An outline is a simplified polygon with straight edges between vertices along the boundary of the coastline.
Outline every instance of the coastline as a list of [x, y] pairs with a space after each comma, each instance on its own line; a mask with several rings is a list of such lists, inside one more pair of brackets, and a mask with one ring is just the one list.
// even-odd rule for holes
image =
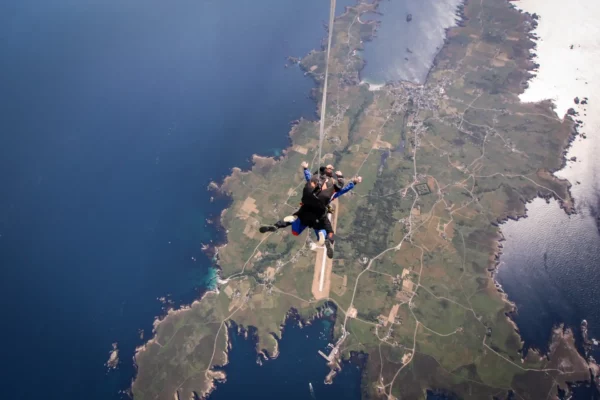
[[[511, 308], [506, 317], [513, 326], [516, 333], [521, 337], [520, 331], [514, 318], [518, 311], [518, 306], [503, 289], [501, 284], [496, 279], [497, 273], [504, 263], [501, 259], [503, 246], [501, 242], [506, 240], [502, 232], [502, 225], [509, 220], [518, 221], [529, 217], [527, 205], [539, 198], [546, 200], [546, 204], [550, 204], [551, 199], [556, 200], [560, 208], [569, 216], [577, 213], [576, 204], [577, 200], [573, 195], [571, 191], [573, 184], [566, 178], [556, 175], [566, 168], [571, 160], [569, 156], [575, 140], [579, 137], [586, 137], [581, 130], [584, 124], [581, 120], [577, 119], [580, 113], [571, 106], [562, 116], [558, 114], [557, 109], [556, 99], [544, 99], [530, 102], [522, 101], [526, 103], [548, 103], [550, 108], [557, 119], [569, 125], [571, 133], [566, 139], [560, 159], [560, 165], [545, 172], [555, 181], [565, 185], [569, 196], [567, 205], [563, 199], [555, 195], [550, 196], [539, 193], [523, 202], [524, 208], [522, 213], [504, 218], [493, 224], [498, 227], [501, 237], [498, 241], [498, 249], [495, 253], [495, 258], [493, 266], [490, 270], [499, 292], [504, 300]], [[587, 360], [588, 355], [582, 353], [576, 346], [576, 340], [572, 327], [565, 327], [563, 323], [559, 323], [554, 326], [547, 352], [543, 353], [540, 349], [532, 347], [527, 349], [523, 347], [520, 351], [522, 355], [533, 353], [541, 357], [548, 357], [556, 346], [558, 341], [561, 337], [557, 332], [561, 332], [573, 342], [573, 349], [585, 359], [589, 366], [595, 373], [587, 382], [594, 378], [598, 379], [599, 366], [592, 360]], [[532, 21], [530, 33], [530, 38], [535, 45], [530, 51], [531, 66], [528, 71], [530, 73], [523, 90], [519, 95], [521, 97], [530, 86], [531, 81], [538, 75], [531, 72], [538, 72], [540, 66], [537, 62], [539, 58], [536, 53], [538, 44], [543, 38], [535, 33], [538, 27], [539, 15], [521, 9], [516, 0], [508, 0], [509, 4], [520, 13], [528, 16]], [[522, 346], [526, 343], [521, 339]]]
[[[217, 191], [222, 194], [227, 196], [231, 196], [231, 185], [234, 180], [248, 176], [253, 172], [263, 173], [272, 168], [287, 157], [288, 153], [293, 150], [294, 140], [294, 136], [297, 132], [297, 127], [302, 124], [310, 122], [300, 120], [298, 124], [294, 124], [288, 135], [292, 145], [282, 152], [284, 154], [276, 160], [274, 157], [265, 157], [254, 155], [252, 158], [253, 164], [250, 170], [244, 171], [239, 168], [233, 168], [232, 173], [225, 178], [220, 186], [212, 181], [210, 188]], [[490, 254], [490, 265], [493, 265], [495, 260], [497, 261], [502, 247], [501, 243], [502, 239], [501, 229], [496, 229], [499, 236], [495, 240], [496, 246], [496, 250]], [[507, 214], [503, 217], [498, 218], [498, 225], [491, 223], [497, 227], [504, 220], [511, 218], [522, 218], [526, 217], [526, 207], [524, 207], [524, 213], [522, 214], [511, 215]], [[569, 203], [570, 199], [570, 195], [565, 199], [561, 198], [556, 192], [553, 194], [557, 196], [557, 200], [565, 202], [564, 207], [569, 210], [573, 208]], [[225, 217], [226, 219], [229, 208], [222, 211], [220, 221], [222, 228], [226, 230]], [[554, 175], [552, 179], [557, 179], [556, 183], [562, 188], [566, 190], [568, 195], [568, 185], [566, 181], [558, 180]], [[530, 201], [544, 194], [541, 190], [531, 194], [531, 198], [524, 202], [524, 206]], [[229, 241], [216, 246], [216, 254], [220, 254], [219, 249], [226, 247]], [[572, 140], [572, 132], [567, 136], [566, 143], [563, 147], [564, 149]], [[434, 63], [440, 57], [442, 52], [446, 46], [446, 42], [434, 59]], [[434, 64], [431, 68], [427, 75], [429, 80], [429, 75], [438, 64]], [[450, 36], [455, 28], [449, 28], [446, 33]], [[514, 327], [514, 321], [507, 317], [508, 323]], [[559, 340], [569, 336], [568, 331], [563, 338], [556, 336]], [[266, 352], [268, 355], [268, 350], [260, 349], [259, 352]], [[237, 274], [230, 274], [225, 280], [226, 280]], [[501, 292], [498, 292], [501, 299], [504, 297]], [[509, 300], [505, 298], [506, 304], [511, 304]], [[314, 79], [318, 84], [318, 81], [315, 74]], [[158, 322], [154, 330], [155, 331], [160, 322]], [[545, 196], [549, 196], [546, 192]], [[192, 306], [196, 303], [195, 301]], [[173, 315], [178, 315], [174, 313]]]
[[[502, 243], [505, 239], [502, 233], [501, 226], [505, 221], [512, 220], [517, 221], [527, 217], [527, 205], [538, 198], [545, 199], [548, 203], [550, 199], [555, 199], [567, 215], [576, 213], [575, 204], [575, 199], [571, 196], [570, 189], [572, 185], [567, 179], [556, 177], [555, 172], [562, 170], [568, 163], [567, 155], [573, 142], [580, 135], [579, 128], [582, 124], [571, 117], [579, 115], [567, 112], [562, 118], [556, 114], [557, 118], [567, 125], [565, 129], [570, 132], [565, 139], [559, 166], [546, 171], [541, 170], [537, 173], [547, 173], [551, 179], [560, 185], [564, 185], [569, 197], [563, 199], [556, 193], [549, 194], [539, 191], [527, 198], [523, 199], [523, 212], [498, 218], [492, 225], [497, 227], [498, 238], [495, 242], [495, 248], [491, 255], [488, 269], [497, 288], [499, 295], [511, 309], [506, 315], [507, 320], [511, 325], [523, 344], [517, 324], [510, 315], [518, 311], [516, 305], [502, 289], [501, 285], [495, 280], [495, 275], [501, 263], [500, 258], [502, 254]], [[243, 170], [237, 167], [232, 167], [232, 173], [226, 177], [220, 185], [212, 181], [209, 188], [229, 197], [228, 181], [253, 172], [255, 165], [259, 170], [266, 165], [268, 169], [282, 159], [294, 146], [293, 139], [296, 127], [300, 123], [309, 121], [302, 119], [290, 122], [292, 126], [288, 134], [290, 146], [283, 150], [280, 157], [261, 156], [256, 154], [252, 155], [252, 165], [249, 170]], [[445, 36], [444, 43], [436, 53], [426, 75], [425, 81], [417, 86], [424, 86], [430, 80], [430, 75], [438, 66], [438, 59], [447, 45], [451, 34], [457, 28], [464, 27], [468, 20], [465, 9], [471, 0], [462, 0], [456, 11], [456, 25], [445, 29]], [[535, 62], [536, 41], [541, 39], [532, 32], [537, 28], [536, 18], [530, 13], [520, 10], [512, 4], [512, 0], [507, 0], [511, 6], [530, 19], [531, 27], [529, 34], [534, 45], [531, 50], [531, 55], [526, 69], [527, 77], [523, 83], [523, 91], [515, 94], [520, 95], [528, 87], [529, 82], [536, 76], [530, 73], [540, 67]], [[320, 109], [318, 105], [318, 96], [314, 96], [315, 91], [318, 91], [321, 80], [315, 75], [301, 62], [298, 63], [306, 75], [310, 75], [317, 86], [311, 90], [311, 98], [317, 102], [316, 109], [317, 117]], [[574, 339], [572, 330], [568, 327], [562, 330], [563, 336], [553, 333], [551, 346], [557, 347], [559, 340], [566, 338]], [[556, 105], [550, 100], [543, 100], [534, 103], [541, 105], [548, 104], [548, 108], [554, 110]], [[362, 66], [358, 71], [359, 84], [372, 85], [362, 80], [360, 74], [367, 62], [364, 58]], [[541, 358], [550, 355], [541, 353], [538, 349], [530, 349], [530, 356], [536, 355]], [[395, 81], [377, 85], [377, 90], [394, 85]], [[336, 374], [333, 366], [327, 378], [330, 384]], [[377, 27], [382, 23], [376, 20], [370, 20], [361, 23], [371, 23]], [[223, 228], [223, 217], [228, 209], [223, 209], [220, 222]], [[374, 0], [375, 10], [379, 6], [380, 0]], [[599, 370], [597, 364], [589, 363], [590, 367]], [[217, 247], [227, 246], [226, 242]], [[374, 40], [376, 36], [376, 32], [370, 40]], [[348, 361], [342, 358], [343, 363]], [[401, 81], [411, 84], [413, 82]], [[262, 349], [259, 354], [266, 351]], [[322, 44], [321, 50], [325, 49]]]
[[[506, 315], [508, 322], [513, 326], [514, 330], [519, 336], [522, 346], [524, 345], [519, 329], [514, 319], [514, 314], [518, 313], [518, 308], [496, 279], [497, 272], [503, 263], [500, 259], [502, 255], [502, 242], [506, 240], [502, 232], [502, 225], [509, 220], [518, 221], [528, 217], [527, 205], [539, 198], [544, 199], [548, 205], [551, 199], [555, 199], [567, 216], [576, 213], [576, 201], [571, 192], [572, 183], [568, 179], [559, 177], [555, 174], [564, 169], [569, 161], [568, 155], [574, 141], [581, 135], [580, 129], [584, 123], [573, 118], [580, 114], [571, 108], [561, 117], [556, 111], [556, 103], [551, 99], [532, 102], [537, 104], [549, 103], [550, 107], [557, 119], [569, 125], [570, 134], [565, 140], [559, 166], [546, 171], [554, 181], [566, 186], [569, 199], [561, 199], [556, 193], [549, 195], [538, 192], [533, 196], [523, 200], [523, 211], [514, 215], [509, 215], [491, 224], [498, 227], [499, 238], [493, 255], [494, 259], [490, 263], [489, 270], [500, 295], [511, 309]], [[547, 353], [542, 352], [535, 348], [525, 349], [524, 347], [520, 350], [522, 357], [526, 357], [523, 352], [527, 351], [527, 357], [534, 355], [541, 358], [546, 357], [553, 353], [560, 341], [566, 339], [572, 345], [572, 349], [583, 357], [587, 357], [587, 354], [581, 354], [576, 347], [573, 330], [564, 326], [564, 324], [558, 324], [553, 328], [553, 332]], [[515, 6], [516, 0], [507, 0], [512, 6], [521, 13], [528, 16], [532, 21], [530, 33], [530, 37], [535, 46], [530, 50], [530, 66], [528, 70], [529, 76], [524, 83], [524, 90], [518, 95], [522, 95], [536, 75], [530, 73], [538, 70], [539, 66], [536, 62], [537, 56], [535, 52], [538, 41], [542, 39], [534, 33], [537, 27], [538, 16], [525, 11]], [[595, 362], [585, 359], [588, 366], [598, 376], [599, 366]], [[594, 378], [594, 374], [590, 379], [582, 382], [589, 382]], [[465, 4], [471, 0], [465, 0]]]
[[[428, 81], [430, 72], [436, 67], [435, 61], [439, 53], [446, 44], [449, 30], [455, 27], [462, 27], [465, 23], [464, 7], [468, 0], [445, 0], [438, 3], [448, 8], [440, 12], [437, 6], [438, 2], [424, 2], [422, 11], [415, 3], [408, 2], [407, 7], [402, 7], [407, 16], [398, 15], [398, 24], [407, 25], [403, 28], [392, 32], [387, 30], [383, 32], [387, 40], [394, 42], [391, 38], [399, 36], [418, 37], [427, 37], [427, 42], [433, 42], [435, 46], [427, 50], [426, 54], [419, 51], [412, 51], [424, 44], [414, 43], [405, 43], [406, 47], [389, 49], [392, 53], [398, 55], [397, 59], [388, 59], [381, 65], [376, 65], [377, 70], [361, 71], [360, 78], [361, 82], [375, 86], [377, 91], [380, 86], [403, 82], [419, 85], [423, 85]], [[389, 21], [384, 18], [387, 13], [394, 15], [400, 11], [381, 2], [381, 7], [370, 14], [375, 14], [379, 17], [384, 16], [381, 20], [374, 20], [379, 25], [383, 24], [388, 28], [397, 21]], [[373, 53], [371, 49], [365, 49], [365, 57], [376, 59], [383, 56], [383, 52], [388, 50], [379, 49]], [[428, 20], [425, 26], [421, 26], [423, 18], [437, 18], [433, 24]], [[398, 71], [386, 70], [386, 66], [395, 65]], [[435, 39], [431, 37], [431, 31], [435, 31]], [[366, 59], [365, 66], [370, 66], [370, 62]], [[441, 18], [448, 15], [452, 20]], [[442, 28], [438, 33], [437, 29], [438, 25]], [[413, 21], [413, 12], [417, 12]], [[380, 36], [378, 31], [376, 37]], [[362, 76], [367, 74], [372, 76]]]
[[456, 28], [460, 28], [465, 26], [468, 20], [468, 18], [465, 12], [465, 8], [471, 0], [462, 0], [457, 7], [455, 15], [457, 17], [455, 26], [452, 26], [445, 29], [445, 35], [443, 43], [438, 50], [433, 58], [431, 65], [426, 74], [423, 84], [430, 79], [430, 74], [437, 68], [438, 64], [437, 65], [438, 58], [443, 49], [447, 44], [449, 39], [450, 31]]
[[[554, 202], [537, 202], [530, 208], [532, 220], [506, 226], [507, 237], [506, 254], [500, 262], [496, 277], [513, 297], [511, 319], [521, 325], [525, 351], [532, 349], [549, 352], [554, 338], [538, 331], [547, 332], [547, 328], [567, 327], [574, 332], [576, 348], [581, 357], [592, 361], [593, 373], [587, 381], [598, 385], [600, 378], [593, 360], [598, 358], [598, 349], [588, 335], [587, 321], [590, 321], [590, 335], [598, 335], [598, 316], [595, 310], [593, 282], [598, 280], [593, 268], [597, 263], [597, 254], [593, 249], [599, 246], [595, 230], [600, 231], [600, 220], [597, 216], [598, 205], [597, 178], [598, 164], [595, 160], [598, 146], [597, 90], [598, 74], [590, 73], [598, 58], [598, 48], [588, 38], [595, 37], [593, 25], [591, 31], [589, 21], [595, 21], [598, 14], [591, 3], [583, 1], [572, 4], [572, 11], [563, 16], [561, 4], [554, 2], [542, 2], [533, 0], [513, 3], [520, 12], [534, 14], [540, 19], [531, 36], [537, 46], [531, 57], [537, 67], [528, 87], [520, 97], [523, 102], [532, 102], [544, 99], [552, 104], [557, 118], [564, 120], [568, 118], [572, 121], [574, 133], [565, 149], [560, 167], [551, 172], [556, 178], [570, 181], [569, 190], [575, 206], [573, 212], [563, 213]], [[573, 32], [557, 33], [574, 24], [581, 24]], [[574, 261], [565, 254], [571, 249], [578, 254]], [[527, 256], [527, 241], [535, 251], [531, 256]], [[556, 289], [546, 294], [543, 288], [553, 285]], [[560, 67], [552, 65], [555, 60], [565, 60]], [[529, 235], [532, 229], [539, 230], [539, 234]]]
[[[215, 181], [211, 181], [206, 189], [224, 196], [231, 204], [233, 201], [230, 185], [232, 181], [239, 179], [254, 172], [265, 169], [269, 169], [277, 164], [282, 162], [290, 151], [294, 150], [295, 145], [294, 138], [298, 131], [300, 125], [307, 124], [312, 124], [316, 126], [318, 123], [318, 119], [313, 121], [301, 118], [290, 121], [290, 128], [287, 134], [288, 142], [288, 147], [283, 149], [280, 156], [264, 156], [257, 154], [252, 154], [250, 158], [251, 163], [247, 170], [239, 167], [232, 167], [229, 175], [225, 176], [220, 184]], [[315, 103], [315, 116], [320, 119], [320, 97], [316, 94], [320, 92], [320, 87], [323, 79], [321, 75], [313, 73], [310, 68], [304, 61], [319, 52], [326, 51], [326, 36], [324, 36], [319, 50], [313, 50], [298, 61], [299, 68], [305, 75], [313, 80], [314, 86], [310, 91], [309, 96]], [[376, 32], [380, 22], [375, 20], [371, 20], [360, 23], [364, 25], [371, 25], [374, 33], [362, 41], [370, 41], [376, 38]], [[231, 207], [225, 207], [221, 212], [219, 220], [219, 229], [227, 234], [227, 232], [224, 221], [225, 216]], [[227, 246], [228, 242], [226, 235], [221, 243], [214, 243], [215, 252], [213, 254], [219, 254], [219, 250]], [[360, 80], [360, 73], [366, 64], [366, 60], [361, 58], [361, 64], [357, 69], [358, 82], [351, 82], [357, 85], [362, 84]], [[343, 13], [335, 17], [336, 22], [339, 18], [346, 16], [350, 9], [354, 9], [356, 6], [346, 6]], [[377, 12], [378, 6], [382, 0], [373, 0], [370, 4], [372, 8], [373, 12]], [[216, 265], [220, 274], [222, 270], [217, 259]], [[230, 277], [219, 277], [226, 280]]]
[[[566, 215], [576, 214], [575, 201], [571, 193], [572, 183], [565, 178], [558, 177], [555, 173], [564, 169], [569, 160], [567, 156], [576, 138], [582, 135], [580, 129], [583, 125], [582, 121], [575, 119], [579, 114], [571, 108], [561, 117], [555, 112], [556, 106], [552, 100], [538, 100], [528, 104], [546, 105], [562, 123], [565, 130], [569, 132], [564, 137], [559, 158], [560, 164], [555, 167], [545, 170], [538, 170], [538, 174], [542, 174], [564, 188], [567, 195], [563, 198], [553, 191], [549, 193], [544, 193], [540, 190], [522, 199], [523, 211], [497, 218], [491, 225], [497, 228], [497, 237], [490, 255], [490, 260], [488, 270], [497, 289], [497, 293], [510, 309], [505, 313], [506, 320], [513, 328], [523, 346], [524, 343], [520, 335], [518, 326], [511, 316], [512, 313], [517, 311], [517, 306], [503, 290], [500, 284], [495, 280], [495, 274], [501, 264], [500, 258], [502, 252], [504, 237], [501, 227], [503, 223], [509, 220], [517, 221], [527, 217], [527, 205], [539, 198], [543, 198], [548, 202], [552, 199], [556, 200]], [[535, 357], [549, 359], [559, 346], [564, 345], [572, 352], [578, 355], [580, 360], [597, 376], [600, 369], [596, 363], [585, 358], [577, 351], [573, 330], [562, 325], [554, 326], [549, 351], [544, 354], [536, 349], [530, 349], [526, 358]], [[530, 20], [529, 37], [533, 44], [524, 70], [526, 74], [521, 91], [514, 94], [519, 96], [528, 88], [530, 81], [536, 77], [532, 72], [537, 70], [535, 49], [540, 38], [534, 32], [537, 26], [537, 16], [519, 9], [512, 4], [512, 0], [507, 0], [510, 6]], [[459, 17], [458, 26], [446, 29], [446, 38], [443, 46], [437, 53], [427, 74], [426, 82], [428, 82], [431, 74], [438, 66], [439, 60], [453, 33], [467, 23], [469, 18], [464, 11], [472, 0], [464, 0], [459, 7]], [[579, 382], [588, 382], [594, 377], [593, 373], [588, 380]], [[567, 385], [573, 383], [567, 380]], [[521, 362], [525, 362], [524, 357]]]
[[[209, 182], [207, 189], [220, 195], [229, 202], [229, 206], [223, 208], [220, 214], [217, 230], [224, 233], [222, 243], [215, 243], [204, 248], [204, 252], [206, 256], [213, 259], [219, 284], [227, 282], [230, 278], [221, 279], [222, 269], [220, 264], [219, 254], [230, 242], [227, 238], [228, 230], [225, 225], [224, 220], [234, 200], [228, 187], [230, 182], [236, 178], [252, 173], [255, 169], [270, 168], [284, 160], [294, 144], [293, 138], [298, 132], [298, 126], [305, 124], [317, 126], [318, 121], [311, 121], [301, 117], [301, 118], [290, 121], [290, 128], [287, 134], [289, 141], [289, 146], [281, 151], [281, 156], [264, 156], [256, 154], [251, 155], [251, 164], [247, 170], [237, 167], [232, 167], [230, 174], [223, 178], [221, 185], [214, 181]], [[133, 358], [133, 363], [136, 369], [136, 375], [132, 380], [132, 388], [137, 380], [139, 369], [137, 361], [140, 354], [145, 351], [153, 344], [157, 343], [157, 328], [169, 320], [201, 304], [213, 295], [218, 295], [219, 291], [218, 286], [216, 290], [208, 290], [198, 299], [187, 305], [183, 305], [178, 308], [168, 308], [165, 314], [156, 317], [153, 323], [152, 338], [136, 348]], [[276, 351], [269, 355], [267, 348], [261, 348], [257, 339], [257, 354], [262, 354], [265, 360], [277, 358], [278, 354], [278, 342], [281, 338], [283, 333], [283, 325], [291, 312], [296, 311], [305, 323], [310, 324], [310, 321], [318, 316], [319, 308], [311, 307], [306, 317], [302, 316], [292, 306], [285, 315], [278, 334], [273, 332]], [[223, 362], [208, 367], [207, 374], [211, 374], [210, 384], [200, 392], [202, 398], [208, 397], [216, 388], [215, 381], [227, 379], [224, 371], [218, 371], [217, 375], [211, 375], [217, 373], [215, 369], [227, 365], [230, 341], [227, 337], [225, 350], [223, 352]], [[299, 65], [301, 70], [312, 79], [315, 85], [308, 94], [315, 102], [315, 114], [319, 116], [319, 108], [317, 92], [321, 83], [320, 77], [304, 67], [302, 61], [315, 54], [315, 49], [300, 60]], [[343, 14], [336, 16], [335, 21], [344, 16], [352, 9], [356, 9], [360, 4], [353, 6], [346, 6]], [[381, 0], [373, 0], [369, 7], [376, 9]], [[320, 48], [322, 52], [325, 47], [324, 38]], [[371, 21], [368, 25], [376, 26], [376, 21]], [[364, 67], [364, 63], [360, 68]], [[332, 327], [332, 335], [334, 331]]]
[[[286, 313], [281, 323], [277, 332], [271, 332], [276, 343], [274, 352], [270, 353], [264, 349], [259, 350], [256, 346], [257, 363], [262, 366], [262, 363], [276, 360], [280, 357], [279, 344], [284, 338], [286, 331], [286, 326], [289, 324], [297, 325], [300, 329], [313, 325], [317, 320], [325, 320], [331, 323], [328, 334], [327, 341], [332, 342], [335, 338], [335, 325], [339, 310], [334, 302], [326, 302], [320, 306], [315, 308], [316, 313], [306, 316], [293, 307]], [[367, 354], [360, 351], [352, 351], [349, 358], [344, 358], [327, 364], [331, 371], [324, 378], [324, 383], [328, 385], [333, 384], [333, 379], [342, 369], [343, 365], [353, 364], [355, 360], [367, 356]], [[250, 340], [257, 346], [260, 340], [256, 327], [239, 325], [233, 321], [229, 321], [228, 329], [235, 329], [235, 335], [237, 335], [245, 340]], [[213, 371], [219, 375], [218, 379], [219, 383], [225, 383], [227, 378], [226, 367], [230, 361], [226, 358], [226, 362], [220, 365], [215, 365]], [[230, 351], [233, 347], [232, 339], [227, 337], [227, 351]]]
[[[305, 398], [309, 393], [307, 386], [311, 383], [318, 397], [325, 394], [338, 393], [335, 388], [340, 385], [337, 381], [333, 388], [323, 380], [329, 371], [318, 351], [326, 352], [326, 345], [332, 341], [334, 328], [333, 323], [336, 317], [328, 311], [306, 318], [292, 308], [287, 314], [281, 325], [281, 338], [277, 340], [282, 349], [280, 357], [262, 352], [257, 352], [256, 348], [259, 338], [256, 330], [252, 327], [242, 327], [232, 322], [230, 329], [230, 348], [231, 366], [216, 366], [214, 369], [225, 374], [227, 381], [219, 381], [214, 392], [209, 398], [222, 399], [237, 398], [242, 395], [250, 398], [255, 391], [250, 388], [270, 386], [268, 393], [261, 395], [268, 399], [280, 399], [287, 390], [292, 390], [287, 398], [298, 399]], [[354, 357], [340, 378], [358, 388], [356, 367], [360, 367], [359, 359]], [[289, 375], [290, 370], [295, 372]]]
[[[494, 242], [494, 248], [491, 254], [488, 268], [499, 295], [510, 308], [506, 315], [506, 319], [512, 326], [522, 344], [525, 344], [520, 335], [518, 327], [511, 315], [518, 311], [516, 305], [509, 297], [495, 277], [499, 267], [501, 266], [502, 242], [506, 240], [502, 232], [501, 225], [509, 220], [518, 221], [527, 217], [527, 205], [539, 198], [545, 199], [548, 203], [550, 199], [555, 199], [567, 215], [576, 214], [575, 201], [570, 191], [572, 184], [566, 179], [557, 177], [555, 173], [563, 169], [567, 164], [567, 155], [574, 140], [580, 135], [579, 128], [582, 124], [571, 117], [579, 115], [567, 112], [562, 118], [555, 113], [556, 117], [566, 124], [570, 133], [565, 139], [559, 166], [544, 172], [549, 174], [551, 179], [561, 185], [565, 186], [569, 198], [563, 199], [555, 193], [551, 195], [545, 194], [540, 191], [529, 197], [522, 199], [523, 208], [521, 212], [506, 215], [491, 223], [497, 230], [498, 237]], [[523, 83], [523, 90], [518, 95], [522, 94], [527, 88], [530, 82], [536, 75], [530, 73], [537, 70], [539, 66], [535, 62], [535, 52], [539, 38], [534, 32], [537, 27], [537, 16], [519, 9], [512, 3], [516, 0], [507, 0], [511, 7], [528, 17], [531, 25], [529, 35], [533, 43], [530, 53], [529, 62], [525, 70], [527, 77]], [[432, 65], [427, 73], [426, 82], [430, 79], [430, 74], [438, 67], [438, 59], [442, 54], [443, 49], [447, 45], [453, 29], [464, 27], [468, 20], [465, 10], [471, 0], [463, 0], [458, 7], [457, 14], [459, 18], [455, 27], [446, 28], [446, 38], [443, 45], [434, 57]], [[555, 104], [550, 100], [542, 100], [534, 103], [541, 104], [548, 104], [548, 109], [555, 110]], [[547, 354], [543, 354], [537, 349], [531, 349], [531, 353], [535, 354], [540, 357], [548, 356]], [[563, 331], [567, 336], [572, 337], [572, 331], [568, 328]], [[560, 335], [553, 335], [553, 346]]]
[[177, 308], [170, 307], [166, 310], [164, 315], [156, 316], [152, 324], [153, 337], [141, 345], [136, 347], [133, 358], [135, 364], [135, 360], [138, 353], [145, 350], [148, 346], [156, 342], [156, 337], [154, 334], [157, 327], [167, 319], [174, 317], [190, 309], [196, 305], [200, 304], [202, 300], [211, 295], [220, 293], [216, 290], [209, 290], [205, 291], [199, 299], [195, 300], [188, 305], [183, 305]]
[[[447, 43], [449, 31], [456, 27], [463, 27], [467, 20], [467, 18], [464, 12], [465, 7], [470, 0], [461, 0], [456, 8], [455, 15], [456, 16], [455, 25], [444, 29], [444, 41], [435, 54], [425, 76], [423, 83], [415, 83], [404, 80], [396, 81], [391, 81], [383, 83], [370, 83], [363, 78], [361, 74], [368, 62], [367, 60], [364, 60], [363, 68], [358, 72], [360, 84], [365, 84], [369, 86], [369, 90], [377, 91], [382, 89], [391, 84], [398, 82], [403, 82], [408, 84], [423, 85], [429, 80], [429, 75], [437, 66], [437, 62], [438, 56]], [[382, 21], [377, 20], [370, 20], [360, 23], [374, 23], [378, 28]], [[379, 15], [383, 15], [379, 10], [372, 12]], [[375, 35], [371, 40], [377, 39], [377, 30], [375, 30]]]

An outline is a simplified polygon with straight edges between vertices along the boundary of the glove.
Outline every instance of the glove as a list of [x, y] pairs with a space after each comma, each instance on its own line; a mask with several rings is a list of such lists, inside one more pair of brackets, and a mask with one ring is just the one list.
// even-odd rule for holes
[[358, 176], [359, 177], [354, 177], [352, 181], [353, 181], [354, 184], [358, 184], [358, 183], [362, 182], [362, 177]]

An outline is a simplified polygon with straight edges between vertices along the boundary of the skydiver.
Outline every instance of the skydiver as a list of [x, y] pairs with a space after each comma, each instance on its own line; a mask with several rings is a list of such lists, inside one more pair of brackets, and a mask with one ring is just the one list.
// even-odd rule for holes
[[319, 245], [325, 244], [329, 258], [333, 258], [333, 250], [331, 246], [332, 242], [325, 240], [329, 233], [333, 234], [330, 221], [327, 217], [327, 209], [325, 203], [316, 196], [320, 190], [319, 179], [315, 176], [306, 184], [303, 190], [302, 201], [300, 209], [293, 214], [277, 222], [273, 225], [262, 226], [258, 229], [262, 233], [271, 232], [291, 226], [293, 235], [297, 236], [301, 234], [306, 227], [314, 229]]
[[[320, 196], [325, 197], [329, 195], [329, 200], [327, 203], [328, 213], [333, 214], [334, 211], [330, 204], [334, 199], [352, 190], [356, 184], [362, 181], [362, 177], [354, 177], [352, 181], [346, 185], [345, 184], [343, 175], [341, 171], [335, 172], [335, 179], [333, 176], [333, 171], [334, 167], [330, 164], [325, 167], [320, 167], [319, 172], [319, 182], [322, 184]], [[316, 173], [312, 175], [308, 168], [308, 164], [305, 160], [301, 165], [307, 183]]]
[[[333, 257], [334, 232], [328, 214], [328, 208], [331, 201], [353, 189], [356, 184], [362, 181], [362, 177], [356, 177], [348, 184], [342, 187], [336, 184], [325, 189], [321, 186], [322, 180], [317, 176], [311, 176], [311, 172], [307, 170], [308, 164], [304, 162], [302, 165], [307, 183], [303, 191], [300, 209], [293, 214], [284, 218], [273, 225], [260, 227], [260, 233], [272, 232], [285, 227], [292, 226], [292, 233], [297, 236], [307, 227], [313, 228], [317, 236], [319, 245], [325, 244], [329, 258]], [[342, 174], [338, 171], [338, 175], [343, 182]]]
[[[333, 178], [333, 171], [334, 169], [332, 165], [327, 165], [325, 168], [321, 167], [319, 172], [323, 172], [323, 174], [319, 174], [320, 190], [315, 193], [320, 202], [326, 206], [328, 214], [332, 214], [334, 211], [330, 203], [337, 198], [352, 190], [356, 185], [362, 181], [362, 176], [354, 177], [351, 182], [345, 185], [343, 175], [341, 171], [337, 171], [335, 174], [336, 178]], [[327, 238], [327, 244], [333, 245], [334, 241], [334, 234], [330, 219], [327, 215], [323, 222], [324, 222]], [[315, 175], [312, 175], [308, 169], [308, 163], [304, 161], [301, 165], [306, 180], [309, 181], [314, 179]]]

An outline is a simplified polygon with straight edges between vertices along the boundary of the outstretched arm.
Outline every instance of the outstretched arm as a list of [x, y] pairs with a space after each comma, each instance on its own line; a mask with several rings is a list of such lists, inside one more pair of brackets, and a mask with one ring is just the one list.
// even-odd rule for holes
[[337, 192], [333, 195], [332, 200], [333, 200], [345, 194], [354, 188], [356, 184], [360, 183], [362, 181], [362, 177], [356, 177], [352, 179], [352, 181], [345, 186], [339, 191]]
[[309, 182], [312, 176], [312, 175], [308, 168], [309, 166], [307, 162], [305, 160], [301, 165], [303, 169], [304, 176], [306, 181]]

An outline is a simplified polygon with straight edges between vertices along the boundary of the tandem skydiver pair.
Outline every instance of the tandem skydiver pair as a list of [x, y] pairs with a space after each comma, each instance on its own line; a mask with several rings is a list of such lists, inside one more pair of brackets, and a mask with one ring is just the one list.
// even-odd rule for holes
[[259, 230], [263, 233], [268, 232], [273, 232], [279, 229], [291, 226], [293, 235], [298, 236], [308, 227], [313, 229], [317, 237], [319, 245], [325, 245], [328, 257], [333, 259], [333, 252], [334, 234], [329, 215], [334, 211], [329, 203], [353, 189], [355, 185], [362, 181], [362, 177], [354, 177], [349, 183], [345, 184], [343, 175], [339, 170], [334, 174], [332, 165], [321, 167], [312, 175], [308, 168], [308, 163], [302, 162], [304, 176], [307, 182], [303, 190], [300, 209], [272, 225], [261, 226]]

